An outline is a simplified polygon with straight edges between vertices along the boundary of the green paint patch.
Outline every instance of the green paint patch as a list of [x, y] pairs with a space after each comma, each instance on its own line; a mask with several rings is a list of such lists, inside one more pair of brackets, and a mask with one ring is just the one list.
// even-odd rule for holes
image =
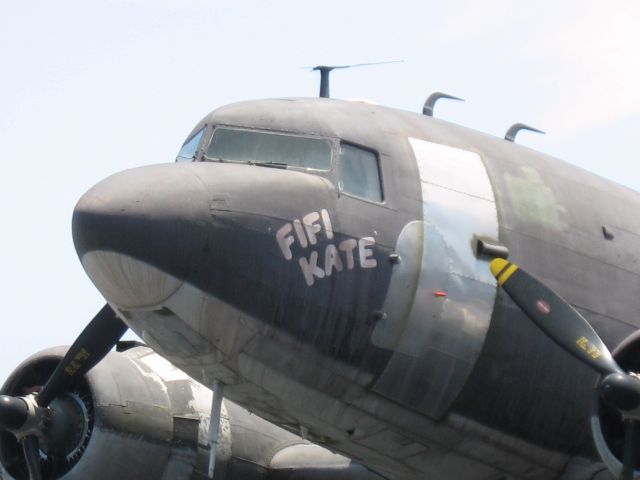
[[504, 176], [514, 212], [518, 218], [524, 222], [536, 223], [555, 230], [563, 230], [567, 226], [561, 217], [561, 213], [564, 209], [557, 201], [552, 191], [544, 182], [538, 171], [530, 167], [520, 167], [517, 177], [507, 172]]

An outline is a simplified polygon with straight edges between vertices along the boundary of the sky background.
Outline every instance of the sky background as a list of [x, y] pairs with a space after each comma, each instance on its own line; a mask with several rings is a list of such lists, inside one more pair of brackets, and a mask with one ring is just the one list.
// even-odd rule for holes
[[73, 247], [70, 225], [73, 208], [80, 195], [101, 179], [120, 170], [153, 163], [172, 162], [182, 142], [198, 120], [218, 106], [247, 99], [287, 96], [317, 96], [319, 76], [300, 67], [322, 64], [343, 64], [398, 60], [404, 63], [337, 71], [332, 75], [331, 94], [339, 98], [366, 98], [382, 104], [418, 112], [429, 93], [440, 90], [466, 99], [466, 103], [441, 101], [435, 116], [501, 137], [516, 120], [546, 130], [546, 136], [523, 132], [517, 141], [640, 191], [640, 54], [640, 4], [637, 0], [601, 2], [591, 1], [397, 1], [243, 1], [153, 0], [2, 2], [0, 10], [0, 210], [2, 229], [0, 236], [0, 383], [26, 356], [49, 346], [71, 343], [104, 302], [83, 271]]

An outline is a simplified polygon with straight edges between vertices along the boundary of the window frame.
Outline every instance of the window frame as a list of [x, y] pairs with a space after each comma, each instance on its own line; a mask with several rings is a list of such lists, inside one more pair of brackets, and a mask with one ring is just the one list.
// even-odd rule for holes
[[[377, 205], [382, 205], [386, 204], [386, 200], [384, 179], [381, 166], [380, 157], [378, 151], [370, 147], [365, 146], [352, 142], [341, 139], [339, 139], [337, 145], [337, 152], [336, 161], [334, 165], [334, 171], [333, 180], [337, 191], [339, 195], [345, 195], [349, 197]], [[376, 200], [351, 193], [341, 190], [339, 186], [339, 167], [340, 169], [341, 156], [340, 152], [342, 145], [346, 145], [355, 148], [371, 153], [375, 159], [377, 171], [378, 181], [380, 192], [381, 200]]]
[[[183, 143], [180, 148], [178, 153], [175, 158], [174, 163], [190, 163], [198, 161], [201, 155], [201, 151], [207, 136], [208, 130], [208, 125], [204, 124], [201, 128], [197, 130], [194, 134], [189, 136]], [[185, 159], [188, 157], [180, 157], [180, 153], [185, 146], [194, 139], [197, 135], [201, 135], [193, 155], [190, 160]], [[178, 158], [183, 158], [184, 160], [179, 161]]]
[[[385, 190], [385, 182], [379, 152], [374, 148], [337, 137], [318, 135], [302, 132], [279, 130], [241, 125], [232, 125], [224, 123], [209, 126], [206, 131], [201, 142], [200, 154], [195, 161], [208, 162], [217, 162], [211, 157], [207, 157], [207, 152], [217, 129], [222, 128], [234, 130], [272, 134], [324, 140], [331, 144], [331, 155], [330, 166], [328, 170], [301, 167], [293, 165], [287, 165], [286, 169], [316, 175], [330, 181], [338, 196], [344, 195], [350, 198], [376, 205], [386, 205], [387, 201]], [[339, 172], [340, 152], [342, 144], [363, 150], [372, 154], [375, 158], [381, 197], [380, 201], [345, 192], [340, 190], [338, 176]], [[248, 162], [227, 160], [222, 163], [245, 165], [252, 165]]]
[[[312, 134], [252, 127], [223, 124], [217, 124], [212, 127], [211, 134], [207, 140], [206, 147], [202, 149], [201, 161], [208, 162], [216, 162], [215, 157], [207, 157], [207, 153], [215, 135], [216, 130], [223, 129], [276, 135], [303, 138], [315, 139], [328, 142], [330, 147], [330, 160], [328, 169], [322, 169], [310, 168], [287, 164], [286, 169], [314, 174], [330, 179], [335, 163], [336, 155], [340, 154], [336, 149], [336, 140], [330, 137]], [[243, 161], [223, 160], [223, 163], [250, 165], [256, 165], [251, 162]]]

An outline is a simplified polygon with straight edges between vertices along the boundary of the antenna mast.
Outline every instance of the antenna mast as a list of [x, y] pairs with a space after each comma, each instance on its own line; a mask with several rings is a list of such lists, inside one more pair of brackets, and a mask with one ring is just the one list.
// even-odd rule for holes
[[378, 65], [396, 63], [401, 63], [403, 60], [398, 60], [394, 61], [390, 61], [366, 63], [346, 65], [332, 66], [319, 65], [310, 69], [313, 71], [320, 71], [320, 83], [319, 98], [330, 98], [329, 78], [331, 70], [337, 69], [341, 69], [364, 66]]

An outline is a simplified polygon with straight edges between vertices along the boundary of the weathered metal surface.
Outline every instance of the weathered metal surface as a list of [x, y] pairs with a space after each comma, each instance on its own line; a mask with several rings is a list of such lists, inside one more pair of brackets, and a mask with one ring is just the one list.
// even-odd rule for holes
[[[210, 421], [209, 410], [212, 399], [211, 391], [146, 347], [135, 347], [124, 353], [112, 353], [87, 375], [95, 414], [95, 421], [87, 449], [80, 453], [79, 461], [68, 474], [61, 477], [66, 480], [85, 478], [128, 480], [133, 479], [199, 480], [207, 478]], [[365, 480], [382, 480], [379, 476], [360, 464], [315, 445], [300, 437], [268, 422], [225, 398], [220, 411], [214, 480], [255, 480], [271, 478], [287, 478], [329, 480], [337, 478]], [[40, 352], [29, 359], [13, 374], [19, 376], [43, 359], [60, 358], [66, 349], [60, 347]], [[13, 479], [0, 465], [0, 478]]]
[[424, 221], [410, 223], [400, 235], [396, 251], [405, 261], [394, 270], [384, 310], [388, 317], [377, 325], [372, 338], [377, 345], [394, 350], [394, 354], [374, 387], [375, 391], [435, 418], [443, 416], [461, 390], [481, 350], [491, 317], [495, 293], [495, 282], [489, 273], [486, 259], [478, 259], [474, 251], [474, 240], [478, 238], [498, 239], [498, 225], [494, 197], [484, 165], [476, 153], [410, 138], [418, 166], [422, 188]]
[[[474, 254], [478, 238], [505, 246], [512, 259], [541, 278], [582, 311], [610, 347], [637, 327], [640, 221], [635, 214], [640, 204], [637, 194], [561, 162], [509, 142], [423, 116], [377, 106], [336, 101], [286, 99], [249, 102], [225, 107], [204, 118], [193, 132], [205, 127], [204, 144], [216, 125], [311, 135], [362, 146], [378, 154], [385, 201], [379, 204], [339, 193], [334, 170], [312, 175], [298, 171], [204, 162], [147, 168], [113, 177], [92, 193], [124, 183], [130, 186], [119, 192], [133, 208], [122, 212], [116, 202], [93, 211], [80, 204], [74, 223], [80, 257], [105, 251], [102, 275], [125, 264], [130, 280], [156, 274], [169, 276], [155, 285], [181, 285], [175, 292], [144, 309], [120, 302], [127, 323], [180, 368], [201, 381], [224, 380], [228, 396], [268, 420], [297, 430], [397, 480], [421, 477], [477, 480], [557, 478], [576, 454], [594, 459], [587, 433], [593, 375], [549, 341], [496, 289], [483, 257]], [[175, 181], [163, 193], [191, 201], [190, 218], [164, 215], [163, 199], [154, 197], [151, 179], [186, 176], [200, 180], [188, 197]], [[594, 474], [572, 464], [572, 478]], [[615, 234], [611, 240], [603, 237], [602, 224]], [[341, 255], [342, 271], [337, 267], [336, 252]]]

